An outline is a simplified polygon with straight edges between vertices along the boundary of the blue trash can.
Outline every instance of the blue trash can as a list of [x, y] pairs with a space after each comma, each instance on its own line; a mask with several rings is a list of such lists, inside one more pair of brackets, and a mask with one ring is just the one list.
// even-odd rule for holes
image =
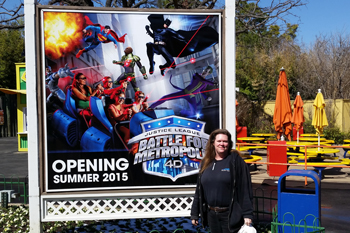
[[[312, 229], [305, 230], [305, 228], [301, 227], [296, 228], [291, 225], [301, 225], [314, 226], [319, 227], [321, 223], [320, 222], [320, 217], [321, 213], [320, 208], [320, 179], [318, 175], [315, 171], [305, 170], [289, 170], [280, 177], [278, 183], [278, 223], [285, 223], [284, 226], [279, 226], [279, 232], [289, 233], [290, 232], [311, 232]], [[297, 176], [308, 177], [314, 180], [315, 188], [296, 188], [286, 187], [286, 178], [289, 176]]]

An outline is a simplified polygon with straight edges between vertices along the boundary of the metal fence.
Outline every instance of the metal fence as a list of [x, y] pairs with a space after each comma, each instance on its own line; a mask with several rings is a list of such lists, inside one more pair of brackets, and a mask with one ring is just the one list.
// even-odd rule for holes
[[17, 136], [17, 95], [14, 95], [4, 94], [0, 91], [0, 110], [3, 110], [4, 118], [4, 123], [0, 125], [0, 137], [12, 137]]
[[13, 176], [11, 177], [5, 177], [4, 175], [0, 174], [0, 192], [5, 192], [9, 194], [10, 194], [10, 203], [23, 204], [28, 204], [28, 177], [26, 177], [22, 178]]
[[[255, 189], [253, 194], [254, 214], [254, 222], [271, 222], [273, 219], [273, 209], [277, 202], [277, 190], [275, 189], [269, 190], [271, 189], [264, 190], [260, 188]], [[12, 194], [16, 197], [11, 199], [10, 203], [23, 204], [28, 204], [28, 177], [21, 178], [19, 177], [12, 177], [8, 178], [1, 174], [0, 175], [0, 192], [4, 190], [13, 190]]]

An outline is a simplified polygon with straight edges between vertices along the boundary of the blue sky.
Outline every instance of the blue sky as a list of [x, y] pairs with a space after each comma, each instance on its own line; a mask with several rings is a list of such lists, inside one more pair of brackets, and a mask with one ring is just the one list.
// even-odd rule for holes
[[[348, 35], [350, 30], [350, 0], [308, 0], [308, 3], [304, 6], [297, 8], [292, 11], [295, 15], [299, 16], [299, 18], [293, 17], [288, 17], [291, 23], [295, 24], [295, 23], [299, 24], [299, 28], [297, 34], [297, 42], [304, 43], [307, 47], [311, 43], [315, 41], [316, 36], [323, 35], [329, 35], [338, 33], [342, 33], [344, 35]], [[23, 0], [7, 0], [6, 3], [10, 6], [16, 5]], [[222, 7], [225, 2], [234, 0], [218, 0], [217, 5], [218, 8]], [[263, 0], [264, 3], [272, 1], [273, 0]], [[41, 0], [45, 2], [47, 0]]]
[[303, 42], [307, 47], [310, 43], [315, 42], [316, 36], [325, 35], [330, 36], [333, 32], [333, 34], [342, 33], [344, 36], [349, 34], [350, 26], [350, 9], [349, 11], [350, 4], [350, 0], [309, 0], [306, 6], [303, 6], [293, 10], [293, 14], [300, 16], [300, 19], [296, 18], [291, 18], [291, 22], [299, 24], [299, 28], [297, 34], [297, 42]]

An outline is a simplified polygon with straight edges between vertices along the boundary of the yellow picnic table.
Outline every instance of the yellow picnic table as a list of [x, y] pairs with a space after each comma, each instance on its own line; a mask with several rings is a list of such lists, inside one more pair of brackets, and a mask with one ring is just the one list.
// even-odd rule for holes
[[259, 142], [264, 140], [264, 138], [262, 137], [240, 137], [236, 139], [242, 141], [247, 142]]
[[348, 143], [350, 143], [350, 139], [344, 139], [343, 142]]
[[[302, 137], [298, 139], [300, 140], [298, 141], [316, 142], [318, 142], [318, 138], [316, 137]], [[324, 138], [320, 138], [320, 141], [325, 141], [328, 139]]]
[[259, 149], [265, 149], [268, 147], [266, 146], [260, 146], [248, 145], [246, 146], [241, 146], [238, 148], [239, 147], [235, 148], [240, 151], [248, 151], [250, 156], [251, 156], [254, 150]]
[[314, 145], [314, 142], [300, 141], [299, 142], [295, 141], [286, 141], [287, 147], [291, 148], [297, 152], [300, 151], [300, 147], [310, 145]]
[[[325, 156], [325, 154], [332, 154], [333, 152], [334, 156], [332, 157], [337, 158], [339, 158], [336, 156], [336, 152], [337, 153], [341, 151], [339, 149], [329, 148], [307, 148], [307, 152], [314, 152], [318, 154], [318, 156], [317, 158], [321, 159], [325, 159], [329, 157]], [[305, 152], [305, 148], [300, 148], [301, 153], [302, 152]]]
[[274, 133], [253, 133], [252, 136], [257, 137], [264, 137], [266, 139], [273, 138], [271, 137], [275, 138], [276, 136], [276, 134]]
[[[314, 152], [318, 154], [324, 154], [337, 153], [341, 151], [339, 149], [329, 148], [307, 148], [307, 152]], [[301, 153], [302, 152], [305, 152], [305, 148], [300, 148]]]
[[350, 150], [350, 148], [345, 148], [346, 147], [350, 147], [350, 144], [343, 144], [344, 148], [343, 148], [344, 152], [343, 158], [345, 159], [346, 157], [346, 153], [347, 155], [348, 150]]
[[261, 156], [251, 155], [241, 155], [241, 156], [244, 160], [246, 162], [254, 162], [262, 160], [262, 157]]
[[[262, 157], [261, 156], [251, 155], [241, 155], [241, 156], [247, 164], [247, 162], [253, 162], [254, 162], [262, 160]], [[257, 170], [257, 164], [254, 164], [254, 169]], [[249, 163], [248, 163], [248, 165], [252, 165]]]
[[[307, 162], [307, 165], [316, 166], [318, 167], [314, 167], [318, 172], [318, 175], [321, 181], [322, 178], [322, 171], [327, 167], [319, 167], [320, 166], [324, 166], [322, 165], [329, 166], [346, 165], [350, 165], [350, 159], [341, 159], [341, 161], [330, 161], [324, 162], [320, 161], [314, 162]], [[300, 161], [296, 162], [295, 160], [293, 161], [292, 161], [288, 163], [301, 164], [305, 164], [305, 162]]]
[[[300, 134], [300, 136], [305, 137], [318, 137], [318, 134]], [[323, 135], [325, 134], [320, 134], [321, 137], [325, 136]]]

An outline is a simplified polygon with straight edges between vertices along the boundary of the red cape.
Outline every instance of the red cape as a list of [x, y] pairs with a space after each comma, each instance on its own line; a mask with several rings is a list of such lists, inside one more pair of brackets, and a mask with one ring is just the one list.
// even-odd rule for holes
[[[110, 30], [108, 34], [112, 35], [116, 40], [117, 41], [123, 43], [125, 42], [125, 37], [127, 34], [122, 35], [124, 36], [119, 37], [115, 31], [111, 30]], [[101, 28], [101, 32], [105, 27], [99, 24], [96, 24], [91, 21], [88, 16], [84, 16], [86, 24], [88, 25], [97, 26]], [[112, 41], [111, 40], [108, 40], [104, 43], [108, 43]]]

